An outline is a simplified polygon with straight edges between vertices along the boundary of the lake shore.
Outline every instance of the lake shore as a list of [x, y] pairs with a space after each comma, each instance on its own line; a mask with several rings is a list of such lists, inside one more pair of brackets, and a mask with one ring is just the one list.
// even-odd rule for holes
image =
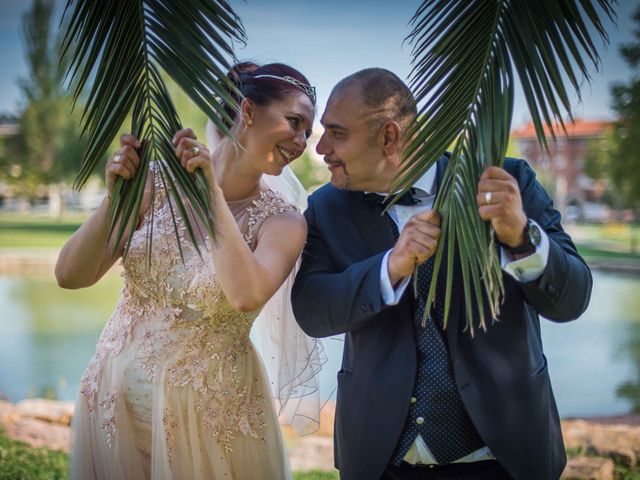
[[[562, 479], [574, 479], [614, 480], [614, 471], [639, 472], [640, 454], [640, 415], [628, 414], [624, 415], [562, 419], [562, 429], [569, 460]], [[0, 400], [0, 428], [7, 437], [26, 443], [32, 447], [45, 447], [51, 450], [69, 452], [69, 433], [74, 407], [73, 403], [42, 399], [28, 399], [14, 404]], [[314, 434], [300, 437], [285, 428], [284, 432], [289, 452], [289, 457], [293, 470], [302, 472], [316, 470], [333, 471], [333, 442], [332, 435], [335, 404], [330, 402], [323, 410], [320, 430]]]
[[[616, 415], [609, 416], [567, 418], [562, 420], [563, 434], [570, 459], [563, 478], [610, 480], [640, 480], [640, 451], [640, 415]], [[61, 451], [68, 451], [69, 422], [71, 421], [73, 404], [69, 402], [55, 403], [61, 412], [56, 420], [36, 412], [35, 406], [20, 402], [14, 404], [0, 401], [0, 430], [4, 430], [6, 436], [24, 441], [33, 446], [39, 445]], [[52, 277], [61, 242], [43, 247], [16, 240], [9, 234], [11, 242], [0, 246], [0, 275], [8, 278], [10, 282], [22, 276], [43, 281], [46, 277], [53, 286], [49, 295], [59, 291]], [[333, 412], [324, 411], [320, 431], [313, 435], [300, 437], [285, 428], [285, 435], [293, 470], [300, 472], [315, 470], [333, 472], [333, 442], [332, 438]], [[625, 277], [635, 283], [640, 273], [640, 260], [632, 255], [620, 257], [621, 249], [617, 249], [614, 256], [600, 255], [602, 249], [594, 250], [594, 255], [583, 255], [594, 271], [613, 272], [620, 275], [601, 276], [601, 283], [608, 284], [612, 278]], [[22, 398], [33, 394], [21, 393], [12, 398]], [[628, 476], [619, 474], [620, 470], [634, 473]], [[69, 302], [75, 309], [79, 304], [74, 300]], [[62, 301], [57, 299], [55, 305], [67, 305]], [[616, 385], [627, 378], [609, 382]], [[626, 295], [630, 298], [636, 297], [632, 291]], [[122, 269], [118, 268], [113, 271], [115, 276]], [[600, 348], [601, 344], [597, 342], [592, 348]], [[40, 390], [33, 395], [45, 395]], [[616, 346], [615, 351], [624, 347]], [[60, 398], [70, 398], [67, 394]]]
[[[56, 261], [60, 250], [56, 248], [0, 248], [0, 275], [22, 275], [27, 274], [40, 275], [53, 274]], [[604, 272], [614, 272], [635, 275], [640, 275], [640, 260], [634, 257], [618, 258], [610, 258], [606, 257], [585, 255], [584, 257], [591, 269]]]

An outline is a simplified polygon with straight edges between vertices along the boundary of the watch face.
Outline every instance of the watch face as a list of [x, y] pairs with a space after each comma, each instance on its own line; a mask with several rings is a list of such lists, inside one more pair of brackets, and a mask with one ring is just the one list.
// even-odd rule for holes
[[541, 235], [539, 227], [535, 224], [531, 223], [530, 222], [528, 230], [529, 242], [535, 246], [537, 247], [541, 242]]

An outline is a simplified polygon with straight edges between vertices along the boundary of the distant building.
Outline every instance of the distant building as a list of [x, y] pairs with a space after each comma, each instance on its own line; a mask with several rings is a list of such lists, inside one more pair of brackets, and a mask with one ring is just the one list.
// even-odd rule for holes
[[[553, 197], [556, 208], [564, 215], [571, 217], [584, 217], [586, 211], [593, 211], [593, 205], [598, 203], [604, 190], [604, 183], [600, 181], [594, 181], [585, 175], [583, 169], [583, 163], [590, 140], [603, 138], [608, 130], [612, 128], [612, 122], [600, 121], [589, 121], [577, 119], [574, 124], [566, 123], [566, 137], [560, 128], [556, 128], [557, 136], [555, 143], [548, 134], [549, 153], [543, 150], [537, 139], [533, 122], [511, 132], [511, 139], [516, 142], [521, 155], [527, 160], [536, 171], [542, 182]], [[545, 133], [549, 132], [545, 127]]]

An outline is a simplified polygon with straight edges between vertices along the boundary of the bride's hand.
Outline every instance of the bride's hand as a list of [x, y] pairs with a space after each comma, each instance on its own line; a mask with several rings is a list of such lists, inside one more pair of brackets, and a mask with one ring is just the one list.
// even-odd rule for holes
[[176, 155], [180, 160], [183, 167], [192, 174], [196, 169], [201, 168], [210, 186], [216, 185], [214, 170], [209, 151], [206, 146], [198, 142], [195, 134], [190, 127], [177, 132], [171, 141], [176, 147]]
[[115, 182], [118, 176], [122, 177], [126, 180], [130, 179], [135, 175], [140, 163], [140, 159], [137, 153], [136, 149], [140, 147], [140, 143], [136, 137], [130, 134], [126, 134], [121, 137], [120, 142], [121, 148], [111, 156], [107, 162], [105, 170], [107, 193], [109, 200], [112, 194]]

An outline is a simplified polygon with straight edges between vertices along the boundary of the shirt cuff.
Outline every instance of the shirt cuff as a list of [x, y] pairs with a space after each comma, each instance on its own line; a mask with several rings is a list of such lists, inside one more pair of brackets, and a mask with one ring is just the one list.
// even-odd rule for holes
[[384, 256], [381, 263], [380, 278], [380, 286], [383, 302], [386, 305], [396, 305], [400, 300], [410, 280], [411, 276], [404, 277], [395, 290], [392, 286], [388, 271], [388, 260], [391, 250], [388, 250]]
[[501, 268], [519, 282], [530, 282], [539, 278], [542, 274], [547, 265], [549, 253], [549, 241], [548, 236], [544, 230], [540, 228], [538, 224], [532, 220], [539, 228], [541, 235], [541, 241], [535, 252], [528, 256], [520, 259], [514, 259], [513, 255], [504, 248], [501, 248]]

